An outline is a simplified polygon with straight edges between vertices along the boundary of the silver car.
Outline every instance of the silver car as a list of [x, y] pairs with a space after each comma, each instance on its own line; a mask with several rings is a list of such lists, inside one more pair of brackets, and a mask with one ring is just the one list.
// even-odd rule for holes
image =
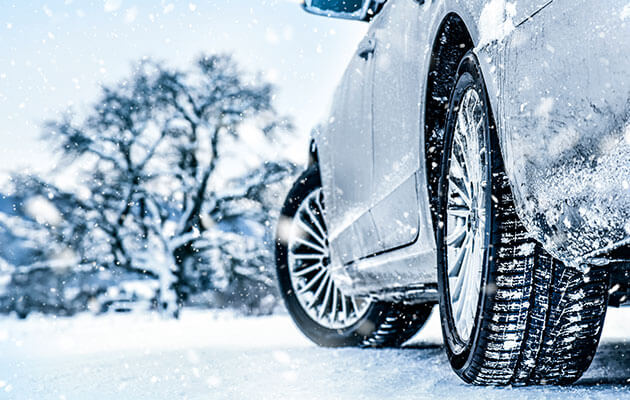
[[519, 0], [305, 0], [304, 10], [327, 17], [363, 20], [371, 24], [367, 36], [361, 41], [335, 94], [329, 119], [313, 133], [310, 165], [289, 191], [278, 226], [276, 250], [279, 285], [290, 314], [306, 336], [322, 346], [399, 346], [420, 330], [437, 302], [439, 306], [445, 346], [453, 370], [466, 382], [488, 385], [573, 383], [588, 367], [596, 351], [607, 306], [627, 302], [630, 277], [630, 78], [627, 65], [630, 48], [630, 6], [627, 0]]

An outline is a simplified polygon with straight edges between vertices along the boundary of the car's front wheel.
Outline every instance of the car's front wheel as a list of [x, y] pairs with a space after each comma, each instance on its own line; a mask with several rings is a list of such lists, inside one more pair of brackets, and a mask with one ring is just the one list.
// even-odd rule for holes
[[592, 269], [586, 273], [567, 267], [547, 254], [541, 246], [530, 237], [517, 216], [508, 180], [505, 173], [483, 79], [475, 56], [469, 53], [460, 64], [456, 84], [451, 96], [444, 139], [444, 149], [438, 193], [439, 213], [437, 228], [438, 267], [441, 319], [446, 348], [451, 365], [458, 375], [467, 382], [498, 385], [519, 384], [569, 383], [577, 380], [590, 364], [597, 347], [606, 309], [608, 284], [606, 270]]
[[287, 196], [279, 221], [276, 238], [276, 259], [279, 288], [287, 309], [299, 329], [314, 342], [323, 346], [349, 346], [394, 347], [399, 346], [412, 337], [425, 324], [434, 304], [406, 305], [372, 300], [368, 297], [346, 295], [337, 285], [330, 273], [330, 255], [328, 230], [324, 216], [325, 199], [321, 187], [319, 171], [315, 164], [300, 176]]

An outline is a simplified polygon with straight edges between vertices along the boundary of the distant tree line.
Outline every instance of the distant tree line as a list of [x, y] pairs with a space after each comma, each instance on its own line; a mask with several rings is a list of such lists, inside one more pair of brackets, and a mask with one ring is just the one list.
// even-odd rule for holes
[[188, 70], [171, 69], [159, 62], [145, 59], [137, 64], [129, 77], [111, 86], [104, 86], [97, 102], [81, 119], [70, 111], [44, 124], [44, 138], [58, 153], [59, 165], [51, 175], [14, 174], [11, 183], [12, 212], [0, 217], [0, 224], [16, 242], [32, 252], [19, 263], [4, 262], [4, 288], [0, 287], [0, 308], [25, 314], [33, 310], [70, 313], [94, 307], [103, 311], [111, 307], [132, 307], [143, 298], [160, 311], [177, 316], [182, 306], [237, 307], [253, 312], [269, 312], [276, 302], [272, 234], [279, 205], [296, 167], [272, 149], [292, 133], [291, 123], [274, 109], [274, 87], [257, 77], [247, 77], [230, 55], [204, 55]]

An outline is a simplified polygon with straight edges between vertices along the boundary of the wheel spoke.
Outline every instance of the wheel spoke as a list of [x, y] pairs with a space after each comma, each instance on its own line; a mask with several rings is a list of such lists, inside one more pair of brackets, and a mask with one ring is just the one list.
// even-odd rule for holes
[[319, 245], [324, 247], [326, 246], [325, 241], [322, 237], [314, 232], [304, 221], [304, 220], [300, 219], [298, 223], [298, 225], [320, 244]]
[[[464, 284], [468, 276], [465, 272], [461, 272], [456, 275], [456, 283], [453, 294], [452, 292], [451, 294], [452, 299], [454, 302], [458, 302], [464, 288]], [[461, 264], [465, 265], [469, 259], [470, 253], [467, 249], [463, 254]]]
[[305, 275], [314, 271], [318, 269], [323, 269], [323, 265], [320, 261], [319, 263], [314, 264], [305, 268], [297, 270], [294, 271], [294, 276], [298, 277], [301, 276]]
[[293, 254], [294, 259], [299, 260], [311, 260], [320, 261], [325, 257], [321, 254]]
[[337, 312], [337, 308], [338, 304], [337, 305], [338, 300], [337, 289], [333, 282], [332, 287], [332, 295], [333, 295], [331, 308], [330, 319], [332, 322], [335, 318], [335, 316]]
[[464, 297], [460, 299], [462, 296], [465, 285], [468, 278], [466, 274], [462, 274], [463, 276], [458, 277], [455, 288], [457, 292], [453, 296], [453, 300], [456, 306], [456, 310], [454, 310], [454, 317], [456, 321], [462, 322], [462, 315], [463, 311], [466, 306], [466, 298]]
[[322, 269], [321, 271], [317, 273], [315, 277], [314, 277], [309, 281], [303, 287], [298, 290], [298, 293], [301, 294], [305, 293], [314, 286], [315, 283], [326, 274], [327, 274], [327, 270], [326, 269]]
[[321, 192], [319, 195], [315, 197], [315, 202], [317, 206], [318, 213], [322, 218], [322, 228], [326, 233], [326, 226], [325, 221], [323, 218], [324, 209], [324, 205], [322, 203], [323, 194]]
[[466, 207], [453, 204], [447, 208], [447, 214], [456, 217], [462, 218], [466, 218], [470, 215], [470, 210]]
[[358, 312], [359, 308], [356, 302], [356, 298], [353, 296], [350, 297], [351, 301], [352, 307], [355, 312], [355, 315]]
[[455, 192], [456, 192], [466, 205], [471, 206], [471, 201], [469, 191], [464, 181], [457, 180], [456, 178], [452, 177], [449, 181], [449, 188], [453, 188]]
[[470, 317], [474, 317], [479, 296], [478, 290], [475, 286], [478, 281], [476, 271], [471, 271], [471, 273], [468, 282], [468, 286], [467, 290], [469, 294], [467, 301], [468, 305], [467, 307], [467, 311]]
[[477, 272], [474, 268], [470, 268], [466, 285], [466, 289], [467, 296], [464, 302], [466, 310], [465, 310], [468, 315], [468, 318], [473, 318], [475, 313], [478, 300], [478, 294], [477, 290], [475, 286], [478, 281]]
[[450, 175], [449, 174], [450, 177], [463, 178], [466, 176], [466, 173], [464, 165], [462, 161], [457, 159], [457, 157], [453, 157], [451, 160]]
[[343, 295], [339, 289], [337, 289], [340, 300], [341, 306], [341, 310], [340, 321], [345, 321], [347, 318], [347, 313], [346, 308], [347, 298], [344, 296]]
[[468, 183], [471, 181], [476, 179], [476, 169], [478, 157], [477, 134], [473, 135], [471, 131], [471, 124], [469, 124], [467, 107], [470, 102], [470, 98], [466, 102], [466, 106], [463, 106], [458, 114], [458, 122], [460, 135], [456, 135], [456, 140], [460, 148], [461, 156], [463, 157], [467, 172]]
[[331, 292], [332, 284], [332, 280], [329, 279], [325, 290], [324, 299], [322, 302], [321, 308], [320, 308], [318, 316], [321, 320], [328, 306], [328, 304]]
[[466, 147], [462, 142], [462, 135], [455, 135], [451, 159], [451, 163], [455, 162], [456, 169], [454, 172], [461, 178], [467, 180], [468, 175], [468, 171], [466, 151]]
[[328, 282], [330, 279], [330, 274], [327, 273], [325, 278], [321, 280], [317, 290], [316, 291], [313, 296], [312, 303], [311, 303], [309, 308], [311, 308], [318, 303], [317, 302], [317, 301], [320, 297], [324, 288], [326, 287]]
[[446, 242], [448, 246], [450, 246], [459, 247], [459, 246], [461, 242], [466, 236], [467, 232], [464, 226], [461, 226], [460, 228], [451, 234], [446, 238]]
[[295, 237], [294, 240], [299, 243], [312, 249], [317, 251], [322, 254], [326, 254], [326, 250], [318, 245], [308, 240], [299, 237]]
[[327, 236], [326, 231], [321, 225], [319, 220], [316, 215], [315, 216], [312, 210], [311, 211], [310, 205], [307, 204], [305, 207], [305, 210], [310, 219], [317, 228], [319, 231], [322, 237], [326, 237]]
[[[468, 96], [468, 101], [467, 106], [463, 109], [465, 112], [465, 117], [467, 125], [469, 129], [476, 125], [476, 122], [474, 118], [474, 113], [476, 110], [477, 105], [479, 104], [479, 100], [477, 96], [470, 96], [469, 98]], [[471, 106], [470, 102], [470, 99], [473, 98], [474, 102]], [[476, 133], [476, 130], [472, 131], [468, 131], [471, 133]]]
[[452, 265], [453, 266], [449, 266], [449, 277], [456, 277], [460, 276], [460, 272], [466, 256], [469, 251], [470, 253], [470, 242], [471, 240], [469, 235], [466, 235], [466, 237]]

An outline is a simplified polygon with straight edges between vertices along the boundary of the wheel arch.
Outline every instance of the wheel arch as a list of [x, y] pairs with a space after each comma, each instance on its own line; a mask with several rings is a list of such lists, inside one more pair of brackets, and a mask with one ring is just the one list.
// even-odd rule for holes
[[456, 81], [457, 70], [461, 60], [468, 51], [474, 48], [472, 36], [464, 21], [457, 13], [451, 12], [442, 19], [432, 44], [431, 58], [427, 74], [425, 98], [424, 150], [428, 193], [432, 217], [435, 227], [437, 212], [437, 198], [440, 170], [439, 166], [442, 158], [444, 133], [450, 95]]

